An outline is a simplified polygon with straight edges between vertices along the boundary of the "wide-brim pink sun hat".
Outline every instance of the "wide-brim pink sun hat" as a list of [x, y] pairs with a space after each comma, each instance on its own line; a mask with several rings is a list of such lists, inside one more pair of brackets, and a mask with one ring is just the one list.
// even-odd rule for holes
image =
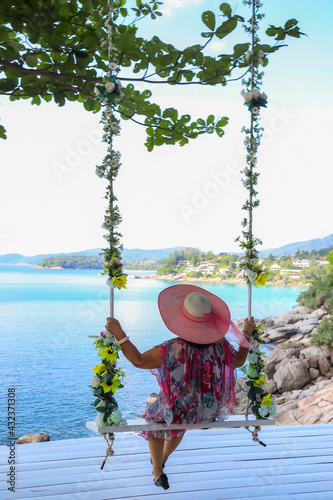
[[158, 305], [161, 316], [167, 328], [173, 333], [183, 339], [198, 344], [210, 344], [216, 342], [224, 337], [247, 348], [252, 347], [245, 337], [231, 320], [230, 310], [226, 303], [219, 297], [200, 287], [193, 285], [184, 285], [180, 284], [171, 286], [165, 289], [159, 294], [158, 301]]

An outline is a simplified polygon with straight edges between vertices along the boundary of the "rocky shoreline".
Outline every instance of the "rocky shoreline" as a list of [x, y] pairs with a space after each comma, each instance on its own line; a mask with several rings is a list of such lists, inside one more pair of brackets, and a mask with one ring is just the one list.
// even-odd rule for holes
[[[325, 348], [312, 346], [310, 341], [311, 335], [316, 329], [327, 312], [319, 309], [311, 313], [309, 309], [301, 306], [291, 311], [287, 311], [276, 317], [269, 317], [262, 320], [265, 333], [263, 338], [267, 344], [275, 344], [265, 359], [265, 366], [269, 385], [266, 391], [272, 394], [277, 408], [276, 425], [304, 425], [326, 423], [333, 423], [333, 366], [330, 352]], [[242, 377], [237, 380], [236, 387], [236, 406], [234, 410], [235, 415], [244, 413], [247, 397], [241, 388], [246, 377]]]

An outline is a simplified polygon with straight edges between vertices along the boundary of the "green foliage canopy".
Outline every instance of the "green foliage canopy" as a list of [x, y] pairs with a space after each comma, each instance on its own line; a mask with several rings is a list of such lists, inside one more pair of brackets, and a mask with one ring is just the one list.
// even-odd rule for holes
[[[17, 0], [13, 3], [9, 0], [1, 0], [0, 9], [0, 94], [9, 96], [10, 100], [32, 99], [31, 103], [39, 105], [42, 100], [49, 102], [53, 99], [60, 106], [65, 105], [66, 101], [80, 101], [86, 109], [94, 113], [99, 111], [101, 105], [94, 97], [93, 87], [101, 81], [102, 72], [108, 71], [107, 31], [104, 25], [108, 10], [108, 0], [100, 0], [97, 5], [91, 0]], [[227, 117], [216, 118], [211, 115], [204, 119], [192, 120], [189, 114], [180, 116], [174, 108], [162, 109], [151, 100], [152, 94], [150, 90], [139, 91], [134, 85], [139, 82], [149, 86], [157, 84], [178, 85], [226, 85], [236, 69], [241, 72], [240, 78], [249, 70], [249, 62], [243, 57], [250, 47], [249, 43], [235, 44], [232, 54], [221, 54], [214, 58], [205, 54], [205, 48], [215, 38], [221, 39], [233, 32], [244, 19], [233, 13], [229, 4], [222, 2], [218, 18], [212, 10], [202, 13], [202, 20], [207, 30], [202, 33], [203, 42], [181, 49], [154, 36], [150, 40], [138, 36], [138, 22], [147, 16], [153, 20], [162, 15], [159, 9], [162, 2], [150, 0], [146, 3], [139, 1], [119, 0], [110, 4], [117, 9], [118, 17], [115, 21], [113, 45], [119, 56], [119, 81], [127, 85], [123, 87], [124, 97], [116, 109], [122, 118], [137, 121], [147, 127], [147, 149], [152, 150], [154, 146], [166, 144], [183, 144], [203, 133], [217, 133], [221, 138], [224, 134], [223, 127], [229, 122]], [[281, 42], [288, 36], [297, 37], [301, 35], [296, 20], [291, 19], [282, 27], [271, 26], [266, 30], [267, 35], [275, 39], [275, 44], [257, 44], [255, 57], [261, 51], [265, 52], [264, 65], [268, 63], [267, 55], [284, 46]], [[6, 138], [5, 128], [0, 124], [0, 138]]]

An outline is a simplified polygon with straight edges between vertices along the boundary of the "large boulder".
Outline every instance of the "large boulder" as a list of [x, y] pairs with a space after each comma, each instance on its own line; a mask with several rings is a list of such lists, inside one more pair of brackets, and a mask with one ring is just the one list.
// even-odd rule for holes
[[328, 314], [328, 312], [321, 308], [314, 311], [313, 312], [310, 316], [313, 317], [311, 316], [318, 318], [319, 320], [323, 318], [324, 316]]
[[318, 356], [318, 357], [323, 355], [323, 352], [321, 348], [319, 347], [314, 346], [310, 346], [300, 351], [300, 357], [302, 357], [306, 359], [308, 359], [314, 356]]
[[298, 328], [299, 332], [303, 333], [304, 334], [310, 334], [315, 328], [319, 323], [319, 321], [317, 317], [313, 317], [302, 321], [297, 322], [294, 326]]
[[274, 343], [279, 341], [288, 339], [292, 336], [297, 334], [298, 330], [293, 326], [295, 325], [286, 325], [286, 326], [274, 328], [267, 331], [267, 335], [269, 339], [269, 341]]
[[23, 444], [41, 442], [50, 441], [50, 436], [46, 433], [41, 432], [39, 433], [33, 434], [29, 434], [22, 436], [17, 440], [17, 444]]
[[273, 378], [277, 386], [279, 392], [281, 393], [294, 390], [301, 389], [310, 382], [310, 378], [308, 370], [305, 367], [301, 360], [295, 358], [283, 363], [283, 366], [279, 366], [274, 374]]
[[287, 358], [287, 354], [285, 350], [276, 348], [271, 351], [268, 354], [265, 359], [265, 368], [267, 376], [270, 380], [272, 378], [276, 370], [277, 365], [282, 361]]
[[318, 361], [318, 365], [320, 372], [324, 374], [330, 372], [331, 368], [331, 365], [327, 358], [324, 356], [319, 356]]

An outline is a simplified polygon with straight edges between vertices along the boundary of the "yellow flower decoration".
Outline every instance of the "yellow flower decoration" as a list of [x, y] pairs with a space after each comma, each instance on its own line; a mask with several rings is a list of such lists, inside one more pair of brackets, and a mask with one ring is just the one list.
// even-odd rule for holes
[[120, 385], [120, 381], [118, 381], [118, 377], [119, 376], [115, 375], [112, 380], [112, 382], [108, 380], [101, 383], [101, 387], [103, 388], [104, 393], [106, 393], [112, 391], [112, 393], [114, 393], [118, 390]]
[[104, 393], [106, 393], [110, 392], [112, 384], [110, 381], [105, 381], [100, 384], [103, 389]]
[[[117, 353], [115, 350], [110, 347], [107, 347], [100, 351], [99, 350], [99, 354], [103, 357], [102, 358], [111, 363], [115, 363], [116, 362], [118, 358]], [[104, 366], [105, 368], [105, 365]]]
[[118, 390], [120, 385], [120, 380], [119, 382], [118, 377], [119, 376], [115, 375], [112, 380], [112, 382], [111, 389], [114, 394], [117, 390]]
[[266, 380], [265, 377], [266, 376], [261, 375], [257, 378], [259, 379], [254, 380], [253, 385], [254, 383], [254, 387], [259, 387], [261, 385], [268, 385]]
[[113, 277], [111, 281], [116, 285], [118, 289], [125, 288], [126, 286], [127, 280], [127, 276], [125, 275], [119, 275], [121, 276], [117, 276]]
[[94, 370], [93, 368], [93, 373], [94, 373], [102, 375], [107, 372], [106, 367], [107, 366], [103, 363], [100, 364], [95, 366]]
[[260, 275], [259, 273], [259, 275], [255, 281], [256, 285], [260, 285], [263, 286], [265, 285], [267, 280], [267, 276], [265, 276], [265, 275], [261, 273]]
[[269, 394], [267, 394], [262, 400], [262, 404], [267, 407], [269, 407], [271, 405], [272, 401], [271, 395]]

